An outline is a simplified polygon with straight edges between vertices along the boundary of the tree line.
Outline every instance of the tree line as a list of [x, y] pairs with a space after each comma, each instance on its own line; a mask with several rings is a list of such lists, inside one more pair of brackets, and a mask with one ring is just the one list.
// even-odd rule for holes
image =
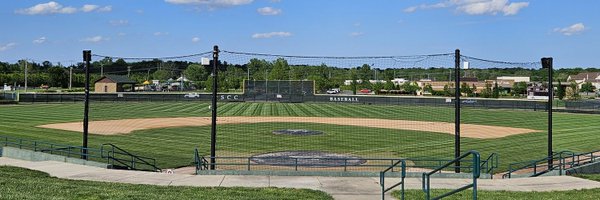
[[[280, 58], [275, 60], [252, 59], [242, 64], [233, 64], [226, 61], [219, 61], [219, 90], [224, 91], [231, 89], [241, 89], [244, 79], [257, 80], [314, 80], [317, 92], [323, 92], [331, 88], [339, 88], [356, 91], [362, 89], [379, 90], [383, 89], [390, 90], [396, 89], [411, 92], [418, 90], [413, 82], [422, 79], [430, 79], [434, 81], [452, 81], [454, 74], [453, 69], [443, 68], [374, 68], [369, 65], [336, 67], [323, 64], [319, 65], [290, 65], [286, 59]], [[121, 59], [104, 58], [91, 63], [91, 78], [92, 82], [100, 78], [101, 73], [105, 74], [128, 75], [133, 80], [139, 83], [149, 80], [161, 80], [162, 82], [183, 76], [194, 82], [190, 85], [200, 89], [212, 89], [211, 65], [203, 66], [197, 63], [185, 61], [166, 61], [157, 59], [138, 61], [128, 61]], [[73, 69], [72, 82], [72, 87], [84, 87], [84, 63], [78, 63], [67, 66], [46, 61], [40, 63], [27, 61], [28, 85], [36, 87], [43, 85], [47, 85], [51, 87], [67, 88], [69, 84], [69, 68]], [[499, 76], [529, 76], [533, 82], [542, 82], [547, 81], [547, 70], [543, 69], [508, 68], [464, 69], [460, 76], [467, 77], [474, 77], [481, 81], [494, 79]], [[25, 78], [25, 61], [19, 61], [15, 63], [0, 62], [0, 83], [23, 86]], [[600, 72], [599, 68], [561, 68], [554, 71], [554, 80], [565, 81], [568, 76], [584, 72]], [[408, 84], [397, 86], [390, 82], [395, 78], [402, 78], [409, 80]], [[361, 80], [376, 80], [381, 80], [385, 82], [372, 84], [368, 81], [357, 81]], [[468, 93], [477, 89], [467, 85], [464, 92]], [[491, 85], [489, 95], [495, 96], [495, 86]], [[349, 86], [343, 83], [347, 80], [352, 80]], [[484, 91], [488, 92], [487, 85]]]

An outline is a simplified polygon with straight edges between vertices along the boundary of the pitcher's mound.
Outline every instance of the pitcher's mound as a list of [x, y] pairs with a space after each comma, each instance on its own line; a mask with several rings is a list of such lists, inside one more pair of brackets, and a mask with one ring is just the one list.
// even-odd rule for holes
[[273, 134], [282, 135], [290, 135], [299, 136], [318, 135], [323, 134], [323, 132], [319, 131], [303, 129], [282, 129], [284, 130], [279, 130], [273, 131]]
[[351, 166], [355, 166], [360, 165], [366, 162], [365, 160], [360, 157], [342, 154], [330, 153], [323, 152], [317, 151], [286, 151], [282, 152], [276, 152], [252, 156], [250, 160], [258, 164], [270, 165], [277, 166], [289, 166], [312, 167], [330, 167]]

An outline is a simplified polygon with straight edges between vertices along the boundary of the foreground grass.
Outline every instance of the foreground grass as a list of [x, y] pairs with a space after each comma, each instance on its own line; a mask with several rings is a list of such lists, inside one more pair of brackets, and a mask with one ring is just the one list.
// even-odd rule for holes
[[574, 175], [577, 177], [591, 180], [598, 181], [600, 182], [600, 174], [576, 174], [578, 175]]
[[0, 199], [216, 199], [220, 200], [257, 199], [265, 200], [294, 199], [328, 200], [333, 198], [324, 192], [305, 189], [261, 188], [221, 188], [169, 186], [161, 186], [126, 184], [86, 181], [59, 179], [42, 172], [14, 167], [0, 166], [0, 195]]
[[[562, 191], [542, 192], [524, 192], [502, 191], [486, 191], [478, 190], [478, 198], [486, 200], [554, 200], [577, 199], [600, 199], [600, 189], [583, 189], [581, 190]], [[405, 194], [405, 199], [425, 200], [425, 193], [421, 190], [407, 190]], [[472, 199], [472, 189], [467, 191], [464, 191], [445, 198], [443, 200], [459, 200]], [[434, 197], [450, 191], [451, 190], [434, 190], [431, 195]], [[399, 199], [400, 199], [400, 191], [394, 191], [391, 195]]]
[[[427, 132], [301, 123], [261, 123], [255, 124], [218, 125], [217, 156], [244, 156], [275, 151], [294, 150], [317, 150], [351, 154], [373, 158], [418, 158], [422, 157], [453, 158], [454, 135]], [[375, 118], [426, 121], [453, 122], [453, 108], [443, 107], [399, 105], [375, 105], [320, 103], [277, 103], [249, 102], [247, 103], [220, 103], [219, 108], [219, 116], [288, 116], [327, 117], [334, 121], [338, 117]], [[535, 129], [540, 132], [493, 139], [482, 139], [462, 138], [460, 148], [464, 151], [472, 149], [479, 150], [484, 160], [491, 152], [500, 154], [501, 169], [507, 169], [508, 163], [543, 158], [546, 153], [546, 113], [533, 111], [465, 108], [461, 113], [463, 123]], [[154, 129], [138, 131], [132, 134], [107, 136], [90, 135], [90, 147], [97, 148], [103, 143], [113, 143], [139, 155], [156, 158], [160, 168], [169, 168], [186, 165], [192, 161], [194, 148], [198, 147], [202, 154], [206, 155], [209, 151], [210, 141], [210, 126]], [[64, 104], [43, 104], [0, 106], [0, 136], [8, 136], [73, 145], [81, 145], [81, 133], [40, 128], [35, 126], [52, 123], [82, 121], [83, 105], [79, 103], [73, 104]], [[142, 103], [130, 102], [102, 103], [92, 102], [90, 110], [90, 120], [138, 118], [210, 116], [209, 102], [146, 102]], [[596, 133], [600, 126], [600, 115], [554, 113], [554, 149], [580, 152], [595, 150], [599, 147], [597, 142], [600, 138]], [[289, 128], [305, 128], [323, 131], [324, 135], [305, 137], [274, 135], [270, 131]]]

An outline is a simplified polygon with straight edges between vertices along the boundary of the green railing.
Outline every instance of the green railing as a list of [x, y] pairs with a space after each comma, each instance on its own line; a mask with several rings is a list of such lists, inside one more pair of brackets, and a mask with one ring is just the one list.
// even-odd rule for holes
[[482, 172], [485, 174], [489, 174], [491, 175], [490, 178], [493, 178], [493, 171], [498, 168], [499, 161], [498, 154], [494, 153], [493, 153], [489, 155], [485, 160], [481, 161], [480, 167]]
[[197, 172], [200, 170], [208, 170], [209, 168], [209, 163], [202, 155], [201, 157], [197, 148], [196, 148], [194, 152], [194, 164], [196, 169], [196, 175], [198, 174]]
[[[272, 162], [258, 163], [252, 161], [254, 157], [215, 157], [216, 164], [207, 163], [208, 166], [214, 165], [216, 169], [241, 170], [248, 171], [268, 169], [273, 170], [278, 168], [282, 168], [286, 170], [297, 171], [304, 171], [303, 167], [312, 168], [327, 168], [330, 170], [337, 170], [345, 172], [354, 171], [374, 171], [379, 172], [393, 165], [399, 161], [404, 160], [412, 164], [406, 166], [407, 169], [413, 168], [426, 169], [435, 169], [453, 160], [445, 159], [422, 158], [416, 159], [402, 159], [380, 158], [333, 158], [311, 157], [275, 157], [260, 157], [261, 160], [272, 160]], [[473, 171], [473, 166], [470, 161], [464, 161], [465, 165], [458, 167], [462, 170], [467, 171]], [[493, 166], [497, 166], [496, 163], [491, 164], [479, 163], [491, 170]], [[400, 167], [397, 166], [390, 171], [401, 171]], [[359, 164], [352, 164], [359, 159], [365, 162]], [[446, 167], [443, 169], [453, 170], [457, 167]], [[311, 161], [319, 160], [323, 162], [311, 163]], [[203, 156], [197, 155], [203, 158]], [[204, 157], [208, 159], [209, 157]]]
[[[386, 199], [385, 198], [385, 193], [389, 191], [398, 186], [401, 186], [401, 200], [405, 200], [405, 194], [404, 185], [406, 174], [406, 161], [404, 160], [399, 160], [391, 166], [384, 170], [380, 172], [380, 183], [382, 194], [382, 200]], [[394, 184], [394, 185], [387, 188], [385, 188], [385, 176], [386, 172], [390, 171], [394, 171], [392, 170], [398, 165], [401, 164], [401, 179], [399, 183]]]
[[107, 143], [106, 144], [102, 144], [100, 149], [102, 154], [101, 153], [102, 158], [105, 158], [110, 165], [114, 168], [122, 168], [134, 170], [154, 171], [158, 172], [162, 171], [156, 164], [156, 160], [152, 158], [135, 155], [113, 144]]
[[93, 148], [85, 148], [81, 146], [76, 146], [59, 144], [47, 142], [26, 139], [4, 136], [0, 136], [0, 144], [7, 147], [15, 147], [15, 148], [31, 150], [36, 152], [40, 152], [68, 157], [77, 158], [88, 160], [97, 161], [103, 161], [102, 156], [102, 150]]
[[[430, 172], [423, 173], [422, 180], [422, 187], [425, 194], [427, 200], [433, 199], [435, 200], [443, 198], [459, 192], [473, 187], [473, 199], [476, 200], [477, 198], [477, 180], [480, 176], [480, 165], [474, 163], [480, 163], [480, 154], [476, 151], [472, 150], [437, 168]], [[472, 172], [472, 183], [441, 195], [437, 197], [431, 197], [431, 192], [430, 179], [432, 175], [441, 170], [455, 163], [460, 161], [468, 156], [472, 156], [472, 165], [473, 163]]]
[[[591, 163], [597, 162], [598, 155], [594, 155], [596, 154], [600, 154], [600, 150], [597, 150], [593, 151], [582, 153], [573, 154], [572, 157], [563, 158], [561, 159], [560, 170], [560, 175], [566, 174], [568, 175], [571, 173], [568, 170], [572, 169], [576, 167]], [[566, 159], [571, 159], [569, 160]]]
[[[574, 157], [575, 153], [568, 151], [559, 151], [561, 152], [556, 152], [551, 156], [536, 160], [529, 161], [517, 162], [509, 164], [509, 171], [502, 175], [502, 178], [512, 178], [512, 174], [518, 174], [515, 172], [525, 172], [520, 174], [525, 174], [530, 177], [536, 177], [551, 171], [557, 169], [562, 173], [563, 169], [562, 169], [565, 165], [565, 158]], [[543, 168], [539, 171], [538, 168]]]

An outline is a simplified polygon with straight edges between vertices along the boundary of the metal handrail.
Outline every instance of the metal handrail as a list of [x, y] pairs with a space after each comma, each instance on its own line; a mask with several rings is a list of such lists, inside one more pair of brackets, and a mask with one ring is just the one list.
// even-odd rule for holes
[[[272, 157], [260, 157], [260, 159], [272, 159], [283, 160], [286, 162], [280, 163], [258, 163], [252, 162], [252, 157], [213, 157], [225, 162], [213, 163], [207, 163], [208, 166], [214, 165], [215, 167], [220, 166], [245, 166], [246, 171], [251, 171], [253, 166], [272, 166], [293, 167], [295, 171], [299, 171], [298, 167], [334, 167], [343, 168], [343, 171], [349, 171], [350, 166], [353, 168], [358, 167], [360, 168], [377, 167], [387, 168], [400, 160], [411, 161], [416, 162], [414, 161], [425, 162], [433, 162], [436, 164], [414, 164], [406, 167], [430, 169], [436, 168], [447, 162], [452, 160], [423, 158], [419, 159], [401, 159], [379, 158], [319, 158], [317, 159], [332, 161], [338, 160], [340, 164], [308, 164], [300, 162], [303, 160], [311, 160], [316, 159], [311, 157], [295, 158], [280, 157], [274, 156]], [[349, 164], [351, 160], [365, 160], [367, 163], [356, 165]], [[464, 165], [458, 168], [468, 170], [472, 170], [473, 166], [471, 165]], [[373, 164], [368, 164], [376, 161], [383, 162], [391, 162], [388, 164], [379, 163]], [[227, 162], [227, 160], [239, 160], [239, 162]], [[469, 164], [472, 161], [462, 161]], [[210, 157], [206, 157], [208, 160]], [[456, 167], [452, 167], [453, 170]]]
[[[454, 163], [458, 162], [464, 158], [472, 155], [473, 157], [472, 163], [480, 163], [480, 154], [476, 151], [472, 150], [468, 152], [449, 162], [444, 165], [437, 168], [430, 172], [423, 173], [422, 180], [422, 186], [426, 196], [427, 200], [431, 199], [431, 193], [430, 179], [432, 175], [441, 170], [449, 166]], [[472, 175], [473, 173], [473, 179], [472, 183], [441, 195], [437, 197], [433, 197], [434, 200], [440, 199], [451, 195], [469, 188], [473, 188], [473, 199], [476, 200], [477, 198], [477, 180], [480, 176], [480, 165], [476, 164], [473, 168]]]
[[87, 148], [80, 146], [75, 146], [59, 144], [41, 141], [32, 140], [12, 137], [6, 136], [0, 136], [0, 143], [3, 146], [9, 146], [21, 149], [28, 149], [32, 150], [36, 152], [40, 152], [47, 153], [55, 155], [59, 155], [78, 158], [85, 157], [85, 160], [93, 159], [94, 158], [101, 159], [101, 157], [96, 154], [101, 154], [101, 150], [93, 148]]
[[[528, 161], [517, 162], [509, 164], [509, 171], [502, 175], [502, 178], [512, 178], [512, 175], [514, 172], [526, 169], [533, 168], [533, 174], [530, 176], [538, 176], [548, 172], [557, 168], [559, 168], [561, 172], [563, 166], [564, 168], [563, 158], [567, 158], [562, 156], [565, 154], [569, 154], [573, 155], [574, 153], [572, 151], [564, 150], [566, 151], [555, 152], [550, 156], [540, 159], [536, 160]], [[540, 172], [537, 171], [537, 168], [541, 166], [548, 166], [548, 160], [557, 160], [560, 162], [557, 164], [552, 164], [547, 169]], [[524, 165], [519, 167], [514, 168], [515, 165]]]
[[[405, 190], [404, 183], [406, 175], [406, 161], [404, 160], [400, 160], [395, 163], [386, 169], [380, 172], [380, 184], [382, 192], [382, 200], [386, 199], [385, 198], [385, 193], [389, 191], [398, 186], [401, 186], [401, 200], [405, 200]], [[401, 164], [401, 181], [398, 183], [393, 185], [388, 188], [385, 188], [385, 173], [391, 170], [393, 171], [393, 168], [398, 166], [396, 165]]]
[[208, 162], [204, 157], [199, 155], [199, 152], [197, 148], [195, 150], [194, 159], [194, 163], [196, 168], [196, 172], [194, 173], [198, 174], [198, 171], [201, 170], [207, 170], [209, 169]]
[[[106, 143], [101, 145], [102, 158], [107, 158], [110, 163], [111, 160], [113, 165], [115, 160], [116, 161], [124, 165], [129, 168], [134, 169], [139, 169], [135, 166], [138, 162], [138, 161], [145, 165], [150, 167], [155, 171], [161, 171], [163, 170], [156, 166], [156, 160], [152, 158], [140, 156], [135, 155], [113, 144], [109, 143]], [[118, 155], [122, 155], [130, 157], [130, 159], [120, 159], [115, 156], [115, 152]], [[106, 157], [104, 154], [104, 147], [106, 146], [110, 146], [111, 149], [107, 151]], [[120, 161], [130, 161], [131, 163], [130, 165]], [[146, 160], [149, 160], [153, 163], [151, 163]], [[119, 151], [120, 152], [116, 152], [115, 149]]]
[[[498, 154], [494, 153], [492, 153], [483, 161], [481, 161], [480, 168], [487, 174], [493, 174], [493, 170], [498, 168], [499, 161]], [[493, 178], [493, 176], [490, 176], [490, 178]]]

